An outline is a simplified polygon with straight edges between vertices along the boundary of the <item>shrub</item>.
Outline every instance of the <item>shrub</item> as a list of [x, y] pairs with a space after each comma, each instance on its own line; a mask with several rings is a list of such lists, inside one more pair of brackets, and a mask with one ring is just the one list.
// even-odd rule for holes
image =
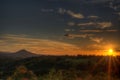
[[33, 72], [28, 70], [25, 66], [20, 66], [17, 68], [16, 69], [13, 74], [13, 75], [10, 76], [6, 79], [9, 80], [38, 80], [36, 76]]

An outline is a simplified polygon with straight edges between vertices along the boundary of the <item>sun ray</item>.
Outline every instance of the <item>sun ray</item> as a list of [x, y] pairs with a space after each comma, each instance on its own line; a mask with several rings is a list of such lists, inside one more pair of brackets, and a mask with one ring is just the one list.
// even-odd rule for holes
[[98, 61], [93, 67], [90, 72], [93, 72], [99, 65], [101, 63], [105, 60], [105, 57], [104, 57]]
[[118, 64], [120, 64], [120, 63], [117, 57], [116, 53], [113, 49], [110, 49], [106, 50], [105, 56], [98, 61], [93, 67], [91, 71], [92, 74], [98, 66], [101, 65], [102, 62], [106, 61], [107, 69], [106, 74], [107, 72], [107, 80], [112, 80], [113, 77], [111, 76], [115, 73], [117, 73], [118, 69]]
[[112, 60], [111, 62], [112, 58], [113, 57], [109, 56], [108, 65], [108, 80], [111, 80], [111, 74], [112, 70], [111, 66], [113, 66], [111, 64]]

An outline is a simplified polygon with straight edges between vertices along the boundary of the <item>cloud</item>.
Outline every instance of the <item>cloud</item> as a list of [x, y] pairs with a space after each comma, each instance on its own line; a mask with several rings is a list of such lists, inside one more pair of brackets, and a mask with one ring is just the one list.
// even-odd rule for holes
[[65, 9], [61, 8], [59, 8], [58, 11], [60, 14], [63, 14], [67, 11]]
[[114, 29], [108, 30], [101, 30], [97, 29], [99, 30], [80, 30], [80, 32], [87, 33], [94, 33], [107, 32], [117, 32], [119, 31]]
[[0, 44], [4, 43], [4, 40], [0, 40]]
[[87, 17], [90, 19], [98, 19], [100, 17], [98, 16], [92, 15]]
[[118, 32], [118, 30], [113, 29], [111, 30], [105, 30], [103, 31], [110, 32]]
[[80, 32], [87, 33], [93, 33], [104, 32], [101, 30], [80, 30]]
[[89, 22], [87, 23], [80, 23], [76, 25], [81, 26], [94, 26], [98, 28], [104, 29], [105, 28], [111, 27], [113, 24], [110, 22]]
[[113, 14], [118, 14], [116, 15], [120, 16], [120, 12], [115, 13]]
[[65, 29], [66, 33], [67, 32], [71, 31], [71, 29]]
[[69, 55], [77, 53], [75, 51], [79, 49], [79, 47], [75, 45], [67, 43], [56, 41], [48, 40], [44, 39], [34, 38], [27, 37], [20, 35], [3, 35], [2, 37], [2, 41], [5, 41], [1, 44], [0, 45], [0, 51], [8, 51], [6, 52], [11, 51], [16, 51], [22, 49], [26, 49], [30, 51], [35, 53], [48, 54], [53, 55], [51, 54], [57, 55], [61, 55], [65, 54], [63, 55], [67, 54]]
[[80, 13], [75, 13], [69, 10], [70, 11], [67, 11], [68, 14], [74, 18], [81, 19], [85, 18], [83, 17], [85, 16]]
[[86, 38], [94, 35], [92, 34], [67, 34], [63, 35], [71, 39], [76, 38]]
[[112, 23], [110, 22], [100, 22], [96, 24], [103, 29], [109, 27], [113, 26], [112, 25]]
[[[84, 19], [86, 17], [84, 15], [80, 13], [76, 13], [70, 10], [62, 9], [64, 8], [59, 8], [58, 11], [58, 13], [62, 14], [66, 14], [65, 13], [69, 15], [74, 18], [80, 19]], [[97, 19], [101, 17], [95, 15], [91, 15], [86, 18], [91, 19]]]
[[90, 37], [90, 40], [96, 42], [97, 43], [101, 43], [103, 40], [103, 38], [97, 37]]
[[120, 7], [120, 1], [116, 1], [115, 3], [113, 2], [109, 2], [109, 7], [115, 10], [116, 11], [118, 11]]
[[101, 44], [99, 45], [95, 43], [93, 44], [91, 44], [87, 46], [86, 47], [87, 50], [91, 50], [96, 51], [96, 56], [97, 54], [102, 55], [105, 49], [103, 45]]
[[92, 41], [97, 43], [101, 43], [103, 40], [103, 38], [101, 37], [94, 37], [94, 34], [65, 34], [64, 36], [68, 37], [69, 39], [80, 38], [88, 38]]
[[72, 29], [65, 29], [66, 32], [70, 32], [71, 30], [71, 32], [76, 30]]
[[76, 13], [70, 10], [66, 10], [66, 9], [59, 8], [58, 12], [61, 14], [65, 14], [65, 13], [69, 15], [74, 18], [78, 19], [82, 19], [85, 18], [83, 14], [79, 13]]
[[70, 26], [74, 26], [76, 24], [73, 22], [68, 22], [69, 27]]
[[79, 26], [88, 26], [97, 25], [93, 22], [89, 22], [87, 23], [82, 23], [76, 24]]

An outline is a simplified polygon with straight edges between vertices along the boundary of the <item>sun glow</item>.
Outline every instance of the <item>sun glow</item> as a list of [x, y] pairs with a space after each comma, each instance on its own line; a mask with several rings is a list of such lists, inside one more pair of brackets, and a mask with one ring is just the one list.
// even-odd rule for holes
[[110, 56], [115, 56], [113, 49], [109, 49], [107, 55]]

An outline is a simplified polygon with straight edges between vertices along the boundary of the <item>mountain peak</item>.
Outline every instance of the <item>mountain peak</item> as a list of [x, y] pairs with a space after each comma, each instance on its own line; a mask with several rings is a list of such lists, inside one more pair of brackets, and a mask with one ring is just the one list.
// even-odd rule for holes
[[0, 58], [6, 58], [19, 59], [27, 58], [31, 57], [35, 57], [40, 56], [40, 54], [36, 54], [31, 52], [24, 49], [23, 49], [21, 50], [20, 50], [14, 53], [0, 52]]
[[20, 50], [16, 52], [15, 52], [14, 56], [19, 57], [24, 57], [22, 58], [30, 57], [39, 56], [37, 54], [30, 52], [24, 49], [23, 49], [21, 50]]
[[32, 53], [28, 51], [24, 49], [18, 51], [15, 53]]

